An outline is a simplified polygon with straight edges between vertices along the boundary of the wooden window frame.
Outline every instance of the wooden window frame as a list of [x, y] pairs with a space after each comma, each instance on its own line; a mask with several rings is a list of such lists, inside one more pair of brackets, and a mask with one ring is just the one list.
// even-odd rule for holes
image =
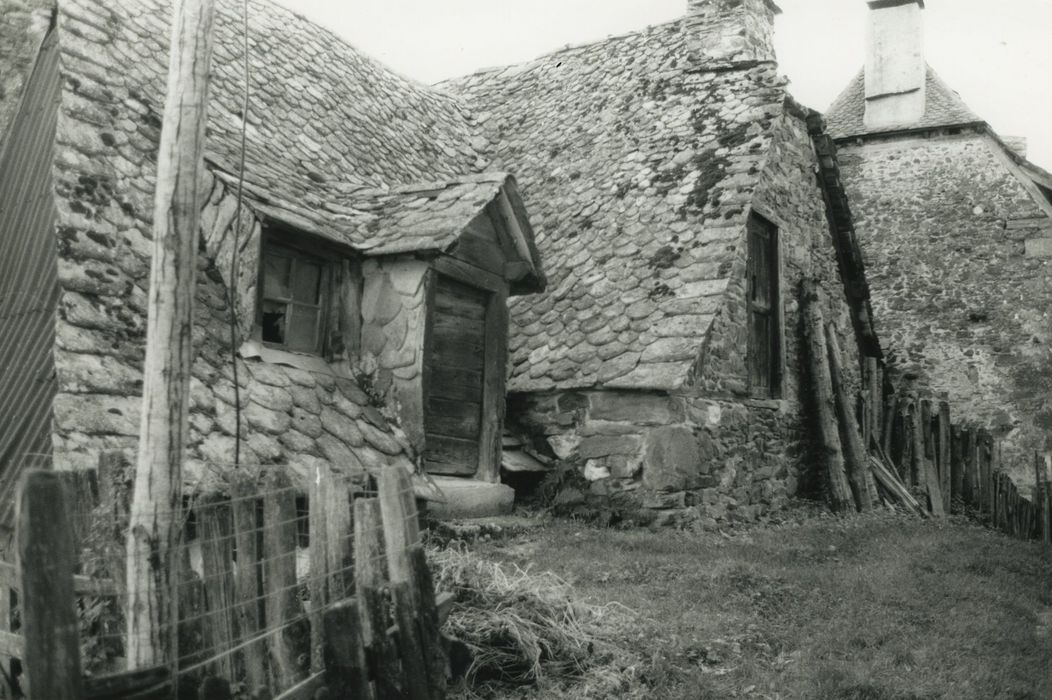
[[[334, 305], [341, 291], [338, 287], [338, 280], [343, 284], [347, 283], [338, 272], [347, 257], [334, 251], [330, 247], [302, 240], [303, 234], [293, 231], [277, 229], [265, 231], [261, 241], [256, 300], [256, 308], [253, 338], [264, 346], [273, 350], [311, 357], [328, 358], [332, 353], [331, 333], [334, 319]], [[284, 343], [263, 340], [263, 322], [264, 304], [269, 299], [266, 295], [265, 284], [266, 261], [269, 254], [276, 249], [292, 258], [294, 271], [296, 260], [308, 261], [321, 267], [317, 308], [318, 315], [317, 338], [311, 351], [290, 349], [287, 336]], [[295, 306], [309, 306], [290, 298], [276, 300]]]
[[[746, 268], [747, 322], [748, 344], [746, 356], [746, 367], [750, 393], [754, 398], [779, 399], [783, 397], [784, 371], [784, 340], [782, 306], [781, 236], [779, 227], [769, 219], [753, 211], [747, 222]], [[766, 317], [768, 330], [766, 354], [768, 359], [766, 386], [755, 379], [763, 368], [756, 368], [758, 353], [756, 332], [756, 317]], [[755, 246], [759, 240], [766, 247], [768, 300], [766, 304], [757, 301], [758, 277], [755, 273]]]

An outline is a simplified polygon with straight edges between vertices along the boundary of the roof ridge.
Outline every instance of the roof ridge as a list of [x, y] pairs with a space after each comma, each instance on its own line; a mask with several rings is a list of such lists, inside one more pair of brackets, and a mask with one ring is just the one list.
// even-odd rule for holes
[[561, 54], [602, 45], [678, 24], [691, 22], [700, 23], [700, 18], [693, 16], [684, 15], [668, 21], [651, 24], [639, 29], [608, 35], [604, 38], [576, 43], [569, 43], [521, 62], [504, 64], [480, 68], [472, 72], [448, 78], [436, 82], [431, 85], [436, 87], [454, 83], [458, 83], [472, 78], [495, 74], [512, 69], [518, 69], [523, 72], [534, 64], [539, 64], [553, 57]]

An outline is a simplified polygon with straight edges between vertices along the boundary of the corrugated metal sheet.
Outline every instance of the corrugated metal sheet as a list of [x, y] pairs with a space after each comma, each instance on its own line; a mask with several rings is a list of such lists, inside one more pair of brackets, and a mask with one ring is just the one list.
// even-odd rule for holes
[[51, 172], [58, 106], [60, 100], [57, 35], [53, 28], [46, 37], [0, 156], [0, 522], [10, 524], [18, 478], [25, 464], [45, 462], [52, 449], [52, 406], [56, 388], [53, 348], [58, 293], [56, 245], [54, 227], [56, 216]]

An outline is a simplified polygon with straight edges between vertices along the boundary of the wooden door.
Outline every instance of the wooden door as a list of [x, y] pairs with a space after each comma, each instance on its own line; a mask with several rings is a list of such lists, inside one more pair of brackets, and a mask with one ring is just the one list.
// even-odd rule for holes
[[425, 359], [426, 397], [424, 424], [426, 441], [424, 454], [425, 468], [430, 474], [473, 476], [479, 468], [485, 364], [486, 311], [489, 300], [489, 293], [443, 275], [436, 275], [431, 318], [431, 327]]

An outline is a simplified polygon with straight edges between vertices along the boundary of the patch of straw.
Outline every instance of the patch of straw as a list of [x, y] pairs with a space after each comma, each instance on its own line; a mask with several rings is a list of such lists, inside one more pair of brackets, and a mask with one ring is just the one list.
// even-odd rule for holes
[[603, 633], [604, 619], [619, 608], [614, 606], [594, 606], [575, 600], [571, 586], [550, 572], [534, 573], [514, 565], [503, 565], [485, 560], [467, 551], [449, 549], [433, 552], [437, 588], [455, 593], [455, 603], [444, 631], [468, 646], [474, 656], [465, 677], [468, 684], [494, 682], [515, 685], [532, 685], [540, 682], [555, 683], [579, 678], [592, 668], [609, 660], [613, 651], [609, 635]]

